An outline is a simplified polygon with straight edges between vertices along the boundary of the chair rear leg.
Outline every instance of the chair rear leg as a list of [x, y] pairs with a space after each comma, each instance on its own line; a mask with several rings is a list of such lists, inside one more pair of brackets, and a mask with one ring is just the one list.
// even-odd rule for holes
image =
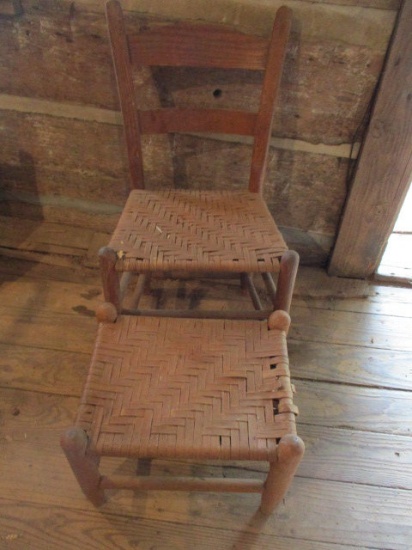
[[104, 492], [100, 485], [102, 477], [98, 469], [99, 460], [98, 457], [93, 457], [87, 454], [88, 438], [84, 430], [75, 427], [68, 430], [62, 435], [60, 443], [63, 450], [77, 480], [83, 492], [90, 501], [96, 506], [102, 505], [106, 500]]
[[147, 476], [151, 473], [152, 459], [150, 458], [144, 458], [146, 459], [139, 458], [137, 464], [137, 469], [136, 471], [137, 475], [143, 476]]
[[263, 307], [260, 298], [253, 280], [253, 274], [245, 273], [241, 273], [241, 285], [242, 293], [249, 294], [253, 304], [255, 310], [263, 310]]
[[260, 510], [264, 515], [269, 515], [283, 499], [289, 487], [304, 453], [304, 443], [298, 436], [292, 435], [287, 435], [282, 437], [278, 445], [277, 452], [277, 460], [271, 463], [268, 475], [264, 485], [264, 489], [262, 494]]
[[99, 250], [99, 255], [102, 283], [105, 301], [113, 304], [119, 314], [121, 310], [121, 301], [120, 278], [115, 266], [117, 259], [117, 255], [115, 251], [108, 247], [104, 247]]
[[297, 252], [288, 249], [282, 257], [280, 263], [280, 270], [277, 285], [276, 297], [274, 301], [274, 310], [280, 309], [289, 313], [299, 262], [299, 256]]

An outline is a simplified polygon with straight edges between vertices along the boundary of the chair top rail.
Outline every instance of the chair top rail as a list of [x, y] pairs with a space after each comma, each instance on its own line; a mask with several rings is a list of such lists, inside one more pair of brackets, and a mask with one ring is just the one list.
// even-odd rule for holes
[[141, 31], [138, 35], [129, 36], [129, 49], [132, 63], [139, 66], [165, 66], [237, 69], [265, 70], [269, 41], [261, 37], [252, 36], [228, 29], [209, 25], [196, 25], [188, 23], [178, 23], [173, 25], [159, 26]]

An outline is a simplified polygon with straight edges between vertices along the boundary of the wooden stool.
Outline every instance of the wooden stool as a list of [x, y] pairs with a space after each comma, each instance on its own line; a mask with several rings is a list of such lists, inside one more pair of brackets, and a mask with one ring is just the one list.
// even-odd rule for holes
[[[104, 489], [116, 488], [197, 491], [262, 492], [261, 511], [268, 515], [283, 498], [304, 452], [303, 442], [296, 434], [295, 417], [297, 410], [292, 401], [293, 389], [290, 382], [286, 336], [290, 321], [289, 314], [277, 310], [266, 320], [180, 319], [166, 317], [122, 316], [113, 323], [100, 323], [90, 369], [75, 424], [61, 439], [62, 447], [85, 495], [97, 506], [105, 501]], [[102, 476], [98, 469], [100, 458], [107, 456], [147, 459], [194, 459], [268, 461], [270, 465], [266, 481], [239, 479], [210, 479], [174, 478], [162, 476]]]

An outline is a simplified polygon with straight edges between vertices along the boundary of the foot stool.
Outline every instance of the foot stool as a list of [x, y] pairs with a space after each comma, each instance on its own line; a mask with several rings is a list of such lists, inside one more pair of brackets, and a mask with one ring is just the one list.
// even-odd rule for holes
[[[297, 410], [293, 403], [293, 388], [290, 381], [286, 337], [290, 322], [289, 314], [277, 310], [266, 320], [180, 319], [167, 317], [121, 316], [114, 323], [100, 323], [90, 369], [74, 427], [66, 431], [61, 440], [62, 448], [85, 495], [97, 506], [105, 502], [105, 489], [160, 490], [254, 492], [262, 493], [260, 510], [268, 515], [283, 498], [303, 455], [305, 445], [296, 434], [295, 418]], [[142, 459], [175, 459], [257, 461], [269, 461], [269, 471], [265, 481], [250, 479], [213, 479], [160, 476], [102, 476], [98, 470], [101, 457], [120, 457]]]

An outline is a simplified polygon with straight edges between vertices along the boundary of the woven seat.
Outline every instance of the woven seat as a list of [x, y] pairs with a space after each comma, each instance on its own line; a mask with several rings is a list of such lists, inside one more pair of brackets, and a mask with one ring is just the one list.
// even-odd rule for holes
[[134, 190], [130, 194], [117, 227], [109, 244], [110, 248], [120, 251], [117, 268], [121, 271], [151, 272], [161, 270], [207, 270], [231, 272], [275, 272], [279, 270], [279, 258], [286, 252], [287, 247], [268, 210], [260, 195], [247, 192], [171, 190], [165, 191], [146, 191]]
[[[228, 490], [263, 492], [262, 508], [267, 512], [281, 499], [303, 453], [303, 444], [296, 435], [295, 418], [297, 410], [293, 403], [293, 390], [290, 380], [286, 339], [289, 318], [286, 313], [278, 311], [267, 321], [156, 318], [123, 316], [114, 323], [100, 324], [91, 366], [80, 405], [75, 428], [66, 433], [61, 443], [86, 495], [96, 503], [103, 502], [105, 488], [120, 487], [169, 489], [167, 478], [101, 478], [96, 465], [100, 457], [109, 456], [144, 458], [162, 458], [232, 460], [265, 460], [271, 464], [271, 477], [277, 481], [262, 482], [251, 480], [231, 480]], [[193, 485], [184, 480], [182, 487], [208, 489], [206, 482], [192, 481]], [[225, 490], [225, 481], [221, 488], [215, 479], [211, 490]]]
[[[289, 310], [299, 255], [289, 250], [262, 196], [274, 109], [291, 22], [291, 11], [284, 7], [278, 10], [270, 38], [250, 36], [221, 26], [180, 23], [172, 25], [145, 25], [135, 33], [127, 32], [119, 2], [112, 0], [107, 4], [107, 19], [124, 125], [132, 189], [109, 244], [100, 251], [100, 258], [105, 299], [115, 305], [118, 313], [122, 312], [122, 288], [119, 281], [123, 272], [144, 274], [146, 288], [150, 275], [158, 273], [237, 274], [250, 293], [256, 309], [260, 308], [251, 274], [262, 274], [275, 309]], [[253, 141], [248, 189], [242, 191], [220, 190], [216, 181], [217, 190], [164, 189], [161, 181], [157, 186], [160, 190], [145, 189], [142, 137], [149, 134], [194, 133], [252, 136]], [[264, 75], [258, 112], [225, 109], [185, 108], [173, 106], [171, 101], [158, 109], [144, 110], [135, 89], [134, 71], [144, 66], [192, 67], [232, 71], [240, 69], [259, 71]], [[186, 187], [187, 182], [176, 182], [176, 186]]]

